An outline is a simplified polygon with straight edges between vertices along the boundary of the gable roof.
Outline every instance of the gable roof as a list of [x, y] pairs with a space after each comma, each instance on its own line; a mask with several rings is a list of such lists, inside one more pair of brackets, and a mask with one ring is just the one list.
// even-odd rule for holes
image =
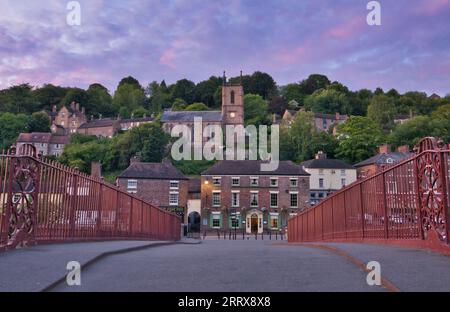
[[202, 175], [237, 175], [235, 176], [244, 175], [276, 175], [299, 176], [309, 176], [310, 174], [303, 170], [301, 166], [295, 164], [291, 161], [280, 161], [278, 168], [274, 171], [261, 171], [261, 164], [268, 163], [267, 161], [247, 160], [223, 160], [216, 163], [212, 166], [203, 172], [202, 171]]
[[[373, 164], [380, 165], [397, 163], [413, 155], [413, 153], [395, 152], [391, 152], [389, 153], [380, 153], [354, 165], [356, 167], [360, 167]], [[386, 161], [389, 159], [392, 159], [392, 163]]]
[[302, 162], [301, 165], [305, 167], [305, 168], [318, 169], [355, 169], [353, 166], [348, 164], [341, 160], [337, 159], [330, 159], [326, 158], [328, 159], [313, 159]]
[[151, 163], [137, 162], [130, 164], [130, 166], [121, 173], [118, 178], [124, 178], [147, 179], [174, 180], [187, 180], [188, 178], [169, 162], [165, 161], [161, 163]]
[[107, 118], [105, 119], [101, 119], [90, 121], [81, 125], [79, 128], [81, 129], [92, 128], [106, 127], [110, 127], [115, 126], [113, 125], [117, 123], [117, 120], [109, 119], [111, 118]]
[[150, 122], [154, 120], [154, 118], [150, 117], [137, 117], [135, 118], [122, 119], [121, 118], [120, 123], [139, 122]]
[[35, 133], [21, 133], [18, 138], [16, 142], [33, 143], [49, 143], [51, 139], [52, 135], [51, 133], [33, 132]]
[[174, 121], [183, 122], [193, 122], [195, 117], [201, 117], [203, 122], [222, 122], [222, 111], [166, 111], [162, 113], [161, 122], [170, 122]]

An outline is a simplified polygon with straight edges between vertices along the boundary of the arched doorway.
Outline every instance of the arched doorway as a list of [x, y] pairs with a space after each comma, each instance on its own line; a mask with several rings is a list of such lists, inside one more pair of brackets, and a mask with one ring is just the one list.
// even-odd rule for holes
[[188, 214], [188, 232], [191, 233], [199, 233], [200, 231], [200, 229], [201, 217], [199, 213], [195, 211], [192, 212]]
[[252, 234], [256, 234], [258, 233], [259, 221], [258, 215], [255, 213], [254, 212], [251, 216], [250, 221], [251, 219], [251, 232]]

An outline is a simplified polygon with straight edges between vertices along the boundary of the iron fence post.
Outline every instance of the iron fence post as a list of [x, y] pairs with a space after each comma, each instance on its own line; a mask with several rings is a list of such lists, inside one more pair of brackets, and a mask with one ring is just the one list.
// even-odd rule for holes
[[383, 172], [382, 175], [382, 190], [383, 200], [384, 218], [385, 222], [384, 223], [385, 239], [387, 239], [389, 238], [388, 229], [389, 231], [389, 226], [387, 202], [386, 185], [386, 181], [385, 172]]
[[446, 230], [446, 243], [449, 244], [450, 242], [449, 233], [450, 235], [450, 227], [449, 223], [450, 211], [449, 212], [450, 207], [448, 202], [448, 198], [449, 194], [448, 193], [449, 190], [447, 186], [448, 172], [448, 163], [449, 161], [447, 153], [443, 151], [439, 151], [440, 156], [441, 168], [441, 178], [442, 182], [443, 196], [442, 200], [444, 212], [444, 219]]

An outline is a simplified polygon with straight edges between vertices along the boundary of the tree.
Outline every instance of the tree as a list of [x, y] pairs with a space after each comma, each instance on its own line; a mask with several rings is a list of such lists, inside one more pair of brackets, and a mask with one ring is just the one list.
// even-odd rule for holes
[[113, 98], [113, 106], [116, 111], [120, 111], [123, 107], [127, 108], [130, 112], [139, 107], [143, 105], [145, 100], [144, 90], [142, 88], [138, 88], [134, 85], [130, 84], [122, 84], [116, 91]]
[[348, 100], [345, 94], [331, 89], [321, 89], [316, 91], [311, 95], [306, 98], [305, 103], [305, 108], [314, 112], [319, 113], [326, 113], [333, 114], [337, 112], [344, 113], [344, 107], [348, 106]]
[[194, 103], [189, 105], [183, 110], [190, 111], [205, 111], [209, 109], [204, 103]]
[[376, 122], [383, 130], [387, 131], [393, 128], [394, 124], [394, 120], [396, 112], [395, 108], [394, 99], [391, 97], [384, 95], [376, 95], [370, 100], [367, 112], [367, 117]]
[[171, 107], [172, 103], [172, 98], [168, 89], [163, 79], [160, 85], [158, 82], [154, 81], [148, 85], [146, 92], [150, 99], [150, 112], [155, 113], [160, 113], [163, 109]]
[[0, 92], [0, 111], [7, 112], [16, 113], [31, 113], [36, 111], [39, 107], [39, 103], [33, 98], [32, 93], [32, 86], [28, 84], [21, 84], [5, 89]]
[[186, 103], [190, 104], [193, 103], [194, 98], [195, 86], [194, 82], [191, 81], [186, 79], [181, 79], [183, 80], [178, 80], [173, 87], [172, 94], [171, 92], [172, 98], [179, 98], [183, 99]]
[[273, 78], [269, 74], [259, 71], [255, 71], [251, 76], [247, 75], [234, 77], [229, 80], [232, 83], [240, 83], [243, 85], [244, 93], [247, 94], [255, 94], [260, 95], [263, 99], [268, 100], [277, 95], [278, 92], [276, 84]]
[[112, 98], [108, 91], [108, 89], [102, 85], [98, 83], [94, 83], [89, 86], [86, 92], [87, 96], [87, 101], [84, 105], [87, 113], [91, 115], [95, 115], [112, 116], [117, 113], [112, 104]]
[[131, 76], [129, 76], [122, 79], [121, 80], [118, 85], [117, 89], [126, 84], [131, 85], [138, 89], [143, 89], [141, 85], [137, 79]]
[[43, 112], [37, 112], [32, 114], [30, 119], [29, 122], [29, 131], [32, 132], [50, 132], [50, 125], [51, 121], [47, 113]]
[[211, 108], [216, 107], [220, 107], [221, 101], [217, 102], [215, 98], [215, 93], [217, 89], [223, 84], [223, 80], [221, 77], [211, 76], [209, 79], [198, 83], [195, 87], [194, 94], [194, 102], [200, 102], [204, 103]]
[[138, 117], [142, 117], [147, 116], [149, 115], [149, 111], [142, 107], [139, 107], [135, 109], [132, 112], [132, 116], [136, 118]]
[[172, 111], [180, 111], [185, 109], [187, 105], [187, 104], [183, 99], [177, 98], [174, 102], [172, 106]]
[[352, 116], [344, 123], [337, 126], [337, 139], [338, 141], [336, 151], [336, 157], [344, 160], [350, 163], [354, 163], [359, 162], [374, 155], [379, 145], [383, 140], [383, 132], [377, 123], [370, 118], [359, 116]]
[[51, 84], [45, 84], [45, 85], [32, 91], [32, 96], [37, 103], [40, 110], [44, 110], [51, 111], [54, 105], [60, 106], [59, 105], [65, 96], [68, 90], [67, 89], [59, 86], [55, 86]]
[[268, 107], [268, 109], [270, 113], [274, 113], [280, 115], [281, 115], [284, 110], [285, 110], [287, 106], [285, 101], [284, 100], [281, 96], [274, 96], [270, 101]]
[[314, 92], [318, 90], [323, 89], [330, 85], [331, 83], [327, 76], [318, 74], [312, 74], [305, 80], [301, 81], [299, 85], [301, 94], [310, 95], [314, 93]]
[[246, 125], [255, 125], [257, 126], [263, 124], [267, 124], [270, 120], [268, 113], [268, 105], [266, 101], [259, 95], [253, 94], [246, 94], [244, 97], [244, 119]]
[[306, 95], [302, 93], [302, 91], [300, 85], [296, 83], [291, 83], [281, 88], [281, 94], [284, 100], [288, 103], [292, 101], [296, 101], [297, 103], [301, 103], [303, 106], [304, 97], [305, 99]]
[[85, 90], [78, 88], [69, 88], [66, 94], [62, 100], [61, 101], [61, 105], [64, 106], [68, 106], [73, 102], [80, 103], [82, 107], [83, 106], [87, 103], [88, 99], [88, 96]]
[[6, 149], [10, 147], [15, 142], [21, 132], [28, 132], [29, 117], [24, 114], [19, 114], [15, 115], [11, 113], [7, 112], [7, 113], [0, 114], [0, 139], [1, 149]]

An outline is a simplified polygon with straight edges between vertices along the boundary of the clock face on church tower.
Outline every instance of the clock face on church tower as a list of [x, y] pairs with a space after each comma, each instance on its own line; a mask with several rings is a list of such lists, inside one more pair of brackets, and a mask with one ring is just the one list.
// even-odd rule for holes
[[230, 118], [235, 118], [236, 114], [233, 112], [230, 113]]

